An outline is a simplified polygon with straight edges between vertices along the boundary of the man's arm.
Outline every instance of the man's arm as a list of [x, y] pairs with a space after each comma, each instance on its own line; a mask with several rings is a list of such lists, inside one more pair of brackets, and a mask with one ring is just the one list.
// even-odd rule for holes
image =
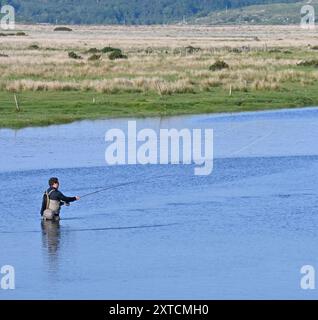
[[59, 201], [64, 201], [62, 202], [68, 203], [73, 202], [77, 200], [77, 197], [68, 197], [64, 195], [59, 191], [58, 192], [57, 196]]

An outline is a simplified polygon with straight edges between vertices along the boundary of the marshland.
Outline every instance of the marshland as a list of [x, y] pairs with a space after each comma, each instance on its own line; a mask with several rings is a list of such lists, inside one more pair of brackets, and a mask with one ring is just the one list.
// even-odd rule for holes
[[296, 26], [193, 26], [189, 25], [155, 26], [71, 26], [69, 31], [54, 31], [53, 25], [18, 25], [15, 33], [1, 34], [0, 39], [0, 126], [14, 128], [72, 122], [76, 120], [131, 116], [139, 117], [258, 110], [316, 105], [318, 101], [316, 92], [318, 75], [318, 31], [306, 30]]

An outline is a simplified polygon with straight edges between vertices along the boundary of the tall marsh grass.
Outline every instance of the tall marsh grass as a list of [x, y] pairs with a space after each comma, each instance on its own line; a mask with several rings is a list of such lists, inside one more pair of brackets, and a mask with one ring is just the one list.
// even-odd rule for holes
[[[143, 48], [130, 42], [130, 47], [128, 40], [124, 39], [121, 44], [129, 55], [129, 59], [109, 60], [107, 54], [100, 53], [100, 57], [92, 61], [88, 46], [101, 48], [101, 44], [93, 41], [71, 43], [68, 39], [54, 39], [56, 46], [51, 48], [45, 38], [36, 40], [37, 47], [33, 46], [26, 42], [24, 47], [19, 43], [8, 42], [1, 47], [1, 53], [8, 56], [0, 58], [0, 89], [12, 92], [29, 91], [65, 91], [70, 90], [87, 91], [87, 90], [106, 93], [127, 92], [154, 92], [160, 95], [165, 95], [205, 91], [209, 91], [216, 87], [221, 87], [225, 90], [240, 91], [279, 90], [287, 83], [293, 82], [301, 85], [312, 84], [318, 80], [318, 71], [314, 67], [306, 66], [306, 71], [298, 64], [300, 55], [309, 60], [314, 59], [315, 51], [308, 48], [302, 49], [289, 47], [290, 54], [284, 54], [285, 50], [270, 50], [266, 47], [261, 47], [258, 40], [254, 47], [250, 45], [244, 49], [235, 41], [235, 47], [226, 45], [217, 47], [202, 43], [198, 45], [194, 43], [190, 45], [182, 39], [183, 46], [173, 47], [166, 44], [160, 46], [160, 41], [150, 48], [149, 44]], [[228, 68], [213, 71], [208, 68], [218, 61], [226, 61]], [[67, 53], [73, 50], [80, 53], [83, 59], [70, 59]], [[195, 50], [190, 48], [200, 48]]]

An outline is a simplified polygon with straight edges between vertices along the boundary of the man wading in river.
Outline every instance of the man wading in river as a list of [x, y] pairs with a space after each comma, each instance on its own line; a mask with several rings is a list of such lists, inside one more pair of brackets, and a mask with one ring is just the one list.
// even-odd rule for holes
[[59, 216], [60, 212], [60, 208], [63, 204], [67, 205], [71, 202], [73, 202], [81, 199], [78, 196], [74, 197], [67, 197], [62, 194], [58, 189], [59, 187], [59, 183], [58, 178], [49, 178], [49, 189], [44, 193], [43, 198], [41, 211], [41, 215], [44, 221], [45, 220], [53, 220], [57, 221], [61, 218]]

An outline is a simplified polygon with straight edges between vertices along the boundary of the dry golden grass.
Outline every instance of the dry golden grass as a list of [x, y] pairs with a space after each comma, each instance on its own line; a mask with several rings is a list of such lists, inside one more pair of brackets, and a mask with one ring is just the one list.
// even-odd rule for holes
[[[286, 82], [297, 82], [302, 85], [313, 84], [318, 78], [318, 71], [305, 71], [297, 66], [297, 62], [304, 57], [313, 57], [316, 53], [307, 46], [317, 45], [318, 41], [315, 32], [301, 29], [297, 26], [241, 26], [214, 27], [200, 26], [135, 26], [131, 27], [117, 26], [73, 26], [74, 31], [69, 33], [53, 32], [53, 26], [18, 26], [27, 33], [28, 37], [3, 37], [0, 44], [0, 53], [4, 53], [10, 57], [0, 57], [0, 89], [18, 92], [22, 91], [65, 90], [94, 90], [98, 92], [115, 93], [119, 91], [132, 92], [155, 92], [161, 95], [207, 90], [216, 87], [235, 90], [279, 90]], [[90, 48], [102, 48], [108, 45], [121, 48], [128, 56], [127, 60], [110, 61], [107, 55], [103, 55], [100, 61], [90, 62], [86, 51]], [[231, 68], [219, 71], [210, 71], [208, 67], [217, 60], [224, 60]], [[83, 57], [82, 61], [68, 58], [68, 51], [74, 51]], [[184, 49], [188, 46], [198, 47], [200, 50], [191, 54]], [[35, 51], [28, 48], [31, 44], [36, 44], [41, 48]], [[278, 52], [270, 50], [274, 48], [280, 48]], [[146, 49], [150, 47], [152, 52], [148, 53]]]

